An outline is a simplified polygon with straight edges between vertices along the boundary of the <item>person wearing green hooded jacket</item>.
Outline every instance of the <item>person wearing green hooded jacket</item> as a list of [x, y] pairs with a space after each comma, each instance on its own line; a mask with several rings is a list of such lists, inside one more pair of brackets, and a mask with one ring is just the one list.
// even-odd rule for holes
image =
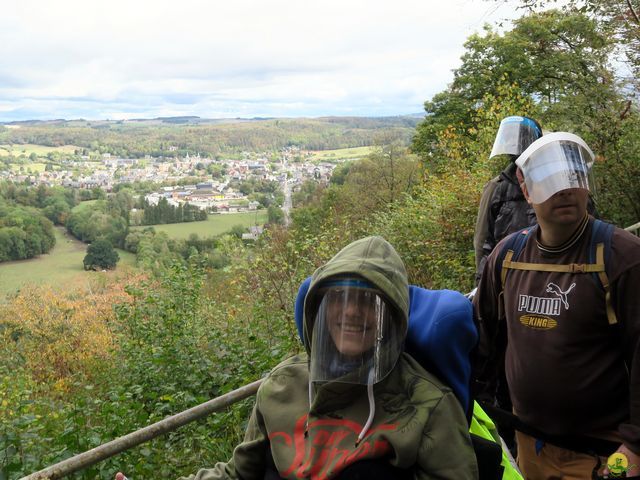
[[403, 351], [408, 322], [409, 298], [406, 270], [399, 256], [392, 246], [381, 237], [369, 237], [351, 243], [314, 273], [304, 304], [304, 344], [307, 354], [292, 357], [274, 368], [260, 387], [243, 442], [236, 447], [230, 460], [190, 476], [190, 480], [237, 479], [345, 479], [367, 478], [472, 480], [478, 477], [477, 463], [468, 432], [468, 422], [453, 392]]

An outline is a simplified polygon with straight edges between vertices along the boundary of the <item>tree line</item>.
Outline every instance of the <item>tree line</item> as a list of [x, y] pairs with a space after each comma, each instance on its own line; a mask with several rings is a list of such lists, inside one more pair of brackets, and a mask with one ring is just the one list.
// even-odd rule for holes
[[22, 185], [16, 185], [10, 182], [0, 182], [0, 261], [21, 260], [31, 258], [41, 254], [47, 253], [55, 246], [54, 224], [63, 225], [66, 221], [72, 208], [78, 201], [77, 193], [63, 188], [50, 188], [42, 185], [37, 188], [32, 188]]
[[374, 138], [383, 129], [396, 131], [408, 145], [418, 119], [411, 117], [365, 118], [329, 118], [312, 119], [285, 119], [227, 123], [216, 123], [158, 124], [154, 122], [89, 122], [85, 121], [23, 122], [20, 129], [10, 129], [0, 126], [0, 144], [34, 144], [50, 146], [76, 145], [81, 153], [94, 152], [101, 154], [106, 153], [125, 158], [142, 158], [147, 155], [154, 157], [168, 157], [201, 154], [214, 158], [224, 155], [237, 154], [244, 151], [278, 151], [286, 147], [294, 146], [309, 150], [326, 150], [371, 145]]
[[8, 205], [0, 200], [0, 262], [4, 261], [28, 259], [41, 254], [48, 253], [55, 244], [55, 238], [53, 230], [53, 223], [34, 208]]
[[147, 225], [188, 222], [199, 221], [203, 221], [207, 219], [207, 213], [206, 211], [188, 203], [180, 203], [177, 205], [170, 205], [166, 197], [161, 197], [156, 205], [151, 204], [143, 198], [142, 203], [143, 213], [140, 225]]
[[[41, 185], [33, 187], [5, 181], [0, 183], [0, 261], [28, 259], [50, 251], [55, 244], [54, 225], [64, 226], [71, 235], [86, 243], [92, 243], [103, 239], [113, 247], [136, 251], [132, 246], [136, 241], [126, 241], [131, 232], [129, 228], [132, 209], [136, 206], [140, 209], [142, 219], [149, 224], [171, 223], [206, 220], [207, 213], [190, 204], [170, 206], [165, 198], [156, 206], [148, 204], [142, 195], [138, 197], [130, 188], [121, 188], [107, 196], [101, 189], [83, 190]], [[184, 250], [191, 246], [183, 247], [164, 239], [164, 246], [168, 245], [178, 253], [178, 257], [186, 258], [188, 254]]]

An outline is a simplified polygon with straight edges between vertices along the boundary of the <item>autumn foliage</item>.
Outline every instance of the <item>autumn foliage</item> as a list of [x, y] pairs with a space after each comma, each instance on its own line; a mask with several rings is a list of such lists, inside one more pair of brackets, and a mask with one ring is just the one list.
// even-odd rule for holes
[[114, 319], [113, 305], [127, 300], [127, 296], [119, 283], [115, 283], [94, 293], [56, 291], [50, 287], [26, 287], [0, 311], [0, 325], [2, 325], [2, 344], [8, 356], [21, 364], [37, 383], [44, 385], [54, 385], [59, 392], [68, 391], [70, 379], [79, 376], [89, 379], [93, 376], [97, 365], [113, 356], [116, 345], [111, 331]]

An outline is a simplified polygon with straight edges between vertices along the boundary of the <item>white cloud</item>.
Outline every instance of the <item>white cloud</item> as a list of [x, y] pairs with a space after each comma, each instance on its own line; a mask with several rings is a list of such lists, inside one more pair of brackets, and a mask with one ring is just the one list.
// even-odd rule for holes
[[23, 0], [3, 5], [0, 26], [0, 120], [61, 117], [119, 118], [162, 115], [253, 116], [352, 114], [375, 115], [421, 112], [422, 103], [447, 85], [462, 53], [465, 38], [485, 23], [516, 15], [508, 4], [474, 0], [324, 0], [318, 3], [299, 0], [236, 0], [227, 2], [208, 0]]

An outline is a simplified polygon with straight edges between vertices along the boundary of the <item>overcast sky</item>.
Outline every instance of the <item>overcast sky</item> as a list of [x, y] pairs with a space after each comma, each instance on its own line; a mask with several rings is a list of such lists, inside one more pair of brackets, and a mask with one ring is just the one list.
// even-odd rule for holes
[[337, 115], [379, 116], [421, 113], [423, 102], [446, 87], [463, 51], [463, 43], [472, 32], [481, 31], [483, 24], [521, 15], [510, 4], [481, 0], [50, 0], [17, 0], [3, 3], [0, 13], [0, 121], [64, 118], [106, 119], [147, 118], [159, 116], [195, 115], [208, 118], [251, 117], [259, 116], [286, 117]]

